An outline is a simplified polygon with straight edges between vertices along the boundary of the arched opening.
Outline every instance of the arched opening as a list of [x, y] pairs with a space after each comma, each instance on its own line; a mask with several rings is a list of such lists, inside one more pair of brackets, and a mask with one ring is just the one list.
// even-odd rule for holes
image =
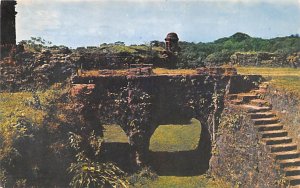
[[211, 149], [211, 142], [206, 140], [211, 136], [203, 134], [209, 134], [205, 127], [201, 124], [199, 120], [192, 118], [189, 123], [182, 124], [160, 125], [155, 131], [150, 140], [149, 153], [149, 163], [152, 168], [160, 175], [167, 176], [181, 176], [200, 175], [204, 173], [208, 170], [209, 163], [209, 159], [210, 151], [208, 152], [202, 147]]
[[195, 150], [198, 146], [200, 138], [201, 130], [201, 123], [197, 119], [193, 118], [190, 120], [191, 121], [184, 124], [175, 124], [163, 125], [159, 125], [151, 137], [150, 142], [149, 150], [153, 152], [171, 152], [186, 151], [190, 151]]
[[114, 124], [109, 124], [111, 125], [103, 125], [103, 139], [104, 139], [101, 150], [102, 154], [102, 155], [106, 161], [112, 161], [114, 162], [125, 171], [131, 171], [131, 166], [127, 164], [130, 164], [130, 150], [129, 141], [127, 136], [123, 129], [118, 125]]

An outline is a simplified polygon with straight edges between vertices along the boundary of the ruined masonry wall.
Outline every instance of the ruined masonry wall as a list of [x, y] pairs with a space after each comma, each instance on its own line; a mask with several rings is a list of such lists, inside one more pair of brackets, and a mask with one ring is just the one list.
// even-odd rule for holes
[[47, 88], [53, 84], [53, 83], [65, 81], [75, 70], [75, 58], [69, 54], [53, 54], [49, 52], [45, 53], [34, 53], [24, 52], [16, 55], [15, 60], [8, 58], [0, 61], [0, 91], [14, 91], [36, 89], [43, 89]]
[[[132, 160], [135, 165], [140, 166], [147, 163], [147, 158], [149, 146], [150, 138], [159, 124], [169, 124], [188, 121], [193, 117], [201, 121], [202, 126], [201, 139], [200, 144], [198, 149], [203, 152], [203, 163], [208, 165], [211, 154], [211, 144], [213, 132], [213, 124], [217, 127], [218, 119], [223, 109], [225, 94], [236, 87], [230, 83], [244, 82], [242, 83], [239, 91], [245, 91], [250, 87], [254, 88], [260, 79], [260, 76], [250, 76], [246, 78], [238, 75], [234, 76], [229, 76], [217, 75], [213, 76], [207, 75], [187, 75], [189, 76], [177, 75], [173, 76], [167, 75], [166, 76], [114, 76], [92, 77], [74, 77], [73, 80], [74, 85], [71, 92], [73, 99], [77, 105], [76, 109], [85, 117], [85, 121], [97, 126], [100, 124], [117, 124], [121, 126], [129, 138], [132, 155]], [[246, 86], [248, 82], [250, 85]]]
[[211, 171], [213, 175], [220, 176], [224, 178], [233, 185], [252, 188], [253, 187], [260, 187], [271, 188], [282, 187], [283, 179], [280, 174], [279, 167], [275, 165], [274, 159], [270, 154], [269, 148], [265, 145], [259, 142], [259, 135], [255, 126], [248, 116], [240, 108], [226, 107], [221, 118], [221, 123], [219, 127], [217, 139], [214, 146], [213, 152], [213, 156], [211, 160]]

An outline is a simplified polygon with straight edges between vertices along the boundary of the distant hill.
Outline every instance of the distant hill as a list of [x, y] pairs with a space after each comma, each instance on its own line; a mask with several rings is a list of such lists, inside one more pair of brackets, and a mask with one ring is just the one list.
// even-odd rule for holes
[[205, 43], [198, 43], [180, 42], [181, 50], [181, 61], [182, 63], [178, 66], [185, 66], [192, 67], [201, 65], [206, 64], [212, 64], [219, 65], [230, 62], [230, 57], [237, 52], [241, 52], [262, 53], [268, 52], [269, 53], [273, 53], [273, 56], [280, 56], [279, 60], [280, 59], [285, 59], [292, 54], [300, 52], [300, 39], [299, 35], [293, 35], [285, 37], [279, 37], [271, 39], [265, 39], [252, 37], [244, 33], [238, 32], [231, 36], [218, 39], [213, 42]]
[[247, 39], [251, 38], [250, 36], [244, 33], [238, 32], [233, 35], [229, 37], [227, 37], [221, 38], [215, 41], [214, 43], [222, 43], [226, 41], [231, 40], [236, 42], [240, 42]]

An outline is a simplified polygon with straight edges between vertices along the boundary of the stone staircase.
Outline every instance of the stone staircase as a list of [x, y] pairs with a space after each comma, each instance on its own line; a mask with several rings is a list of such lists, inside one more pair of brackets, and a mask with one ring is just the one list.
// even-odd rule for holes
[[260, 138], [263, 143], [270, 147], [270, 151], [276, 162], [280, 166], [281, 170], [285, 173], [286, 178], [289, 182], [291, 187], [300, 187], [300, 152], [298, 151], [296, 142], [289, 136], [287, 130], [285, 130], [282, 124], [274, 111], [272, 111], [272, 106], [265, 100], [261, 98], [266, 91], [269, 83], [265, 82], [260, 85], [258, 90], [253, 90], [249, 93], [231, 94], [228, 97], [230, 104], [238, 106], [246, 110], [248, 114], [251, 118], [258, 130], [260, 134]]

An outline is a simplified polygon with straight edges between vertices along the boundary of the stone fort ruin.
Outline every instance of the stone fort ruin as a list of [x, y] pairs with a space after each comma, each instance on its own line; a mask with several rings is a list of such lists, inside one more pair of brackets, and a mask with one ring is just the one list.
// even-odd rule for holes
[[[190, 75], [130, 75], [126, 76], [122, 75], [110, 75], [88, 76], [83, 77], [77, 76], [73, 77], [73, 87], [71, 93], [76, 103], [80, 104], [80, 113], [84, 116], [86, 121], [94, 125], [100, 122], [104, 124], [119, 124], [129, 138], [132, 165], [141, 166], [147, 164], [147, 160], [150, 138], [159, 124], [173, 124], [177, 122], [186, 122], [194, 117], [201, 122], [202, 127], [200, 144], [198, 150], [202, 152], [203, 162], [207, 169], [211, 155], [212, 142], [218, 129], [218, 121], [224, 106], [225, 97], [228, 93], [245, 92], [255, 87], [260, 82], [261, 76], [250, 76], [246, 79], [242, 76], [234, 74], [225, 74], [225, 68], [216, 68], [210, 71], [198, 70], [198, 74]], [[226, 72], [232, 72], [230, 69]]]
[[[93, 127], [99, 127], [104, 124], [117, 124], [124, 130], [129, 141], [128, 153], [130, 157], [128, 166], [138, 169], [149, 164], [149, 144], [151, 136], [160, 124], [171, 124], [188, 121], [193, 117], [201, 122], [201, 134], [199, 144], [195, 151], [182, 152], [178, 155], [196, 155], [198, 159], [194, 165], [199, 166], [205, 171], [209, 170], [214, 171], [224, 164], [221, 157], [217, 158], [213, 151], [213, 144], [226, 149], [221, 150], [226, 153], [227, 140], [219, 140], [223, 135], [219, 131], [220, 120], [223, 110], [228, 110], [232, 106], [226, 105], [232, 95], [238, 99], [230, 101], [235, 104], [241, 104], [250, 107], [251, 112], [250, 116], [256, 118], [250, 125], [252, 129], [239, 137], [241, 143], [249, 137], [255, 137], [254, 142], [255, 146], [244, 152], [240, 151], [236, 153], [249, 154], [255, 156], [255, 164], [250, 167], [252, 171], [247, 175], [252, 179], [253, 173], [270, 175], [264, 171], [268, 166], [260, 160], [262, 153], [259, 147], [258, 130], [254, 129], [254, 125], [258, 125], [266, 141], [266, 145], [285, 144], [291, 144], [287, 147], [279, 145], [271, 149], [278, 151], [292, 150], [296, 148], [291, 143], [293, 139], [286, 137], [287, 133], [281, 125], [277, 125], [277, 119], [264, 118], [275, 115], [268, 112], [272, 108], [264, 106], [258, 94], [250, 93], [243, 93], [259, 88], [262, 77], [258, 75], [238, 75], [234, 68], [226, 68], [215, 67], [198, 69], [192, 74], [154, 74], [147, 69], [147, 74], [142, 74], [142, 69], [140, 72], [127, 70], [130, 74], [123, 75], [112, 71], [107, 74], [100, 71], [99, 75], [73, 75], [71, 80], [72, 84], [70, 95], [76, 105], [76, 109], [84, 118], [85, 122]], [[15, 10], [16, 0], [1, 0], [1, 58], [9, 56], [16, 46], [15, 17]], [[57, 54], [53, 56], [41, 53], [27, 61], [42, 65], [26, 71], [32, 73], [40, 73], [41, 78], [50, 72], [48, 68], [53, 61], [60, 66], [68, 63], [72, 65], [75, 61], [68, 55]], [[178, 44], [179, 39], [176, 33], [169, 33], [165, 39], [166, 49], [165, 55], [172, 56], [180, 51]], [[287, 159], [281, 165], [297, 167], [299, 161], [298, 154], [293, 150], [292, 153], [280, 153], [275, 157]], [[20, 77], [21, 82], [15, 88], [20, 87], [31, 80], [36, 80]], [[10, 72], [9, 75], [22, 75], [22, 69]], [[256, 106], [247, 105], [249, 102], [259, 104]], [[234, 163], [234, 159], [230, 157], [229, 162]], [[300, 173], [292, 170], [287, 173]], [[48, 80], [52, 80], [54, 76], [50, 75]], [[291, 161], [292, 157], [297, 163]], [[2, 84], [7, 85], [8, 81]], [[257, 113], [252, 113], [255, 109]]]

